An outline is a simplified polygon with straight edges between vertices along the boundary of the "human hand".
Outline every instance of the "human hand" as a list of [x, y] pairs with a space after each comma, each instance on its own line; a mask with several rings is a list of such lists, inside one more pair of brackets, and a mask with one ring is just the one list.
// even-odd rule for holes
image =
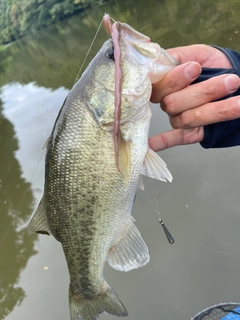
[[174, 68], [160, 81], [153, 85], [151, 101], [155, 103], [161, 103], [161, 108], [168, 114], [173, 130], [160, 134], [149, 139], [149, 145], [153, 150], [158, 151], [174, 146], [200, 142], [204, 136], [203, 126], [209, 124], [228, 120], [232, 120], [240, 117], [240, 100], [238, 96], [229, 98], [225, 100], [215, 101], [222, 98], [227, 95], [234, 92], [239, 88], [240, 83], [238, 75], [229, 74], [218, 76], [196, 84], [190, 85], [201, 73], [202, 67], [221, 68], [232, 68], [231, 64], [227, 57], [219, 50], [210, 46], [204, 45], [191, 45], [193, 46], [180, 47], [166, 50], [180, 62], [180, 65]]

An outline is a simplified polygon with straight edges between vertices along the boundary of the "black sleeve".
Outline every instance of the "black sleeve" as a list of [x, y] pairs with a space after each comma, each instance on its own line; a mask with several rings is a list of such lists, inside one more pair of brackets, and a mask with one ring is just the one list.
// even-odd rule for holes
[[[205, 126], [204, 129], [204, 137], [200, 144], [205, 148], [218, 148], [229, 147], [233, 146], [240, 145], [240, 118], [235, 120], [221, 122]], [[200, 82], [221, 74], [235, 74], [240, 76], [240, 53], [230, 49], [218, 47], [214, 47], [224, 52], [223, 53], [227, 56], [231, 63], [234, 69], [209, 68], [203, 68], [201, 75], [193, 83]], [[223, 98], [225, 99], [234, 96], [240, 95], [240, 88], [235, 92]]]

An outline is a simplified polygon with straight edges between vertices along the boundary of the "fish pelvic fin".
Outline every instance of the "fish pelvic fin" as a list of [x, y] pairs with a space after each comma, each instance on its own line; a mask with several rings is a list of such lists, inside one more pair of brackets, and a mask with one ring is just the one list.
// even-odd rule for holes
[[148, 150], [141, 172], [142, 175], [145, 175], [151, 177], [151, 178], [163, 181], [168, 181], [172, 182], [172, 176], [169, 170], [168, 169], [166, 164], [152, 149], [148, 148]]
[[70, 284], [69, 293], [69, 306], [70, 310], [71, 320], [94, 320], [98, 319], [98, 315], [104, 312], [110, 314], [121, 317], [125, 317], [129, 315], [128, 314], [126, 309], [112, 288], [108, 286], [107, 287], [106, 291], [102, 292], [95, 296], [86, 297], [74, 294], [71, 289], [71, 285]]
[[29, 224], [29, 226], [28, 228], [30, 232], [35, 232], [37, 233], [50, 235], [51, 233], [48, 223], [45, 210], [43, 203], [43, 198], [42, 198], [37, 209], [32, 218]]
[[117, 270], [126, 272], [143, 266], [148, 263], [150, 258], [147, 246], [142, 238], [140, 233], [134, 223], [134, 217], [130, 216], [125, 228], [121, 235], [114, 245], [110, 249], [108, 255], [108, 262], [111, 267]]

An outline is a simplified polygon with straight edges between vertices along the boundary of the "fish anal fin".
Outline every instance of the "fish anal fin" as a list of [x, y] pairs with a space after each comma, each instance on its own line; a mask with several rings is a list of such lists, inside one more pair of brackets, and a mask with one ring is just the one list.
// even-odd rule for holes
[[51, 233], [48, 223], [45, 210], [43, 203], [43, 198], [42, 198], [37, 209], [32, 218], [29, 224], [29, 228], [28, 226], [30, 232], [35, 232], [37, 233], [50, 235]]
[[148, 176], [152, 178], [157, 179], [163, 181], [168, 181], [172, 182], [172, 176], [166, 165], [166, 164], [154, 151], [149, 148], [146, 156], [144, 162], [141, 172], [141, 174]]
[[120, 172], [125, 183], [126, 184], [128, 184], [129, 179], [130, 175], [131, 159], [130, 147], [131, 141], [125, 141], [120, 134], [119, 138], [117, 156], [117, 165]]
[[110, 266], [117, 270], [124, 271], [126, 272], [143, 266], [148, 263], [150, 259], [147, 246], [142, 238], [140, 233], [136, 226], [135, 226], [133, 217], [131, 216], [128, 221], [125, 229], [118, 240], [110, 249], [108, 255], [108, 262]]

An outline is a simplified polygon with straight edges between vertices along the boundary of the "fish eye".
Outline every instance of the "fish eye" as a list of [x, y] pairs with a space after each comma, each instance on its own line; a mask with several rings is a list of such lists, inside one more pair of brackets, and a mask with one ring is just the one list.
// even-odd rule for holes
[[106, 57], [114, 61], [114, 48], [112, 47], [110, 48], [108, 48], [105, 52]]

